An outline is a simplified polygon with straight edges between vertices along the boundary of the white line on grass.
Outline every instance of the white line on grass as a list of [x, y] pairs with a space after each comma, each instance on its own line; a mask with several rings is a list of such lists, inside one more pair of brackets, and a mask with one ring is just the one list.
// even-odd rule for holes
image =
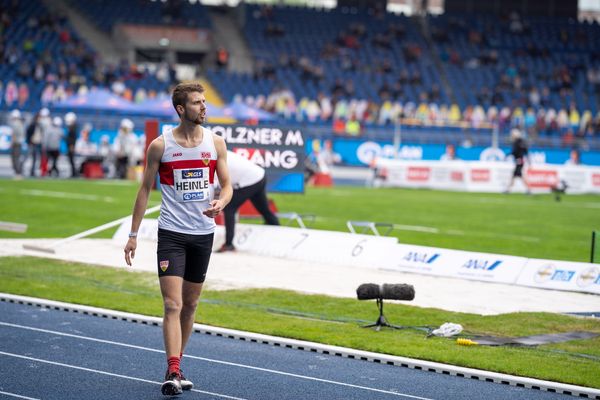
[[40, 400], [40, 399], [29, 397], [12, 393], [1, 391], [0, 390], [0, 394], [8, 395], [9, 396], [18, 398], [22, 399], [31, 400]]
[[[52, 365], [75, 369], [82, 371], [95, 373], [108, 376], [132, 380], [140, 382], [149, 383], [159, 385], [163, 382], [157, 382], [141, 378], [132, 377], [94, 369], [77, 366], [63, 363], [26, 356], [0, 351], [0, 355], [3, 355], [11, 357], [33, 361]], [[191, 391], [233, 400], [247, 400], [245, 399], [226, 395], [205, 391], [193, 389]]]
[[[348, 387], [408, 398], [424, 400], [431, 400], [433, 399], [373, 388], [313, 377], [274, 370], [258, 367], [242, 364], [224, 361], [189, 355], [184, 355], [184, 357], [213, 363], [237, 367], [291, 377], [313, 381], [332, 384], [340, 386]], [[161, 350], [139, 346], [125, 343], [66, 333], [38, 328], [22, 325], [3, 322], [0, 322], [0, 326], [4, 326], [39, 332], [80, 339], [101, 343], [114, 345], [131, 348], [158, 353], [165, 353]], [[9, 354], [5, 353], [0, 351], [0, 354]], [[80, 369], [85, 369], [80, 367], [74, 367]], [[18, 357], [26, 358], [23, 355]], [[135, 378], [137, 381], [142, 379]], [[146, 381], [149, 382], [156, 383], [151, 381]]]
[[413, 231], [431, 233], [436, 234], [440, 233], [438, 228], [424, 226], [406, 225], [398, 224], [394, 224], [393, 227], [398, 230]]
[[51, 191], [32, 189], [24, 189], [19, 191], [22, 194], [34, 196], [47, 197], [82, 200], [95, 201], [100, 201], [110, 203], [114, 203], [115, 201], [114, 197], [105, 196], [89, 195], [85, 194], [64, 192]]

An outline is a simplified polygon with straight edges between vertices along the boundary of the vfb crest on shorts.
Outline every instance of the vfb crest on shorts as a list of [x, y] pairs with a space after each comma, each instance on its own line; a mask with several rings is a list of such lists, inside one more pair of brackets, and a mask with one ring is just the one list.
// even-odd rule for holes
[[168, 269], [169, 264], [169, 260], [164, 260], [159, 262], [160, 269], [164, 272]]

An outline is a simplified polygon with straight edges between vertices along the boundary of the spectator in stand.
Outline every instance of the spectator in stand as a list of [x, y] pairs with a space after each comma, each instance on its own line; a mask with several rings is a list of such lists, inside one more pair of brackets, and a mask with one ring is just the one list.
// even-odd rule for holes
[[217, 49], [216, 58], [216, 64], [219, 69], [224, 69], [227, 67], [229, 60], [229, 53], [224, 47], [220, 47]]
[[75, 148], [77, 140], [78, 131], [77, 118], [75, 113], [70, 112], [65, 115], [65, 123], [67, 131], [66, 140], [67, 150], [67, 154], [71, 170], [71, 178], [75, 178], [78, 174], [75, 165]]
[[20, 110], [14, 110], [10, 112], [9, 121], [9, 125], [12, 134], [11, 139], [11, 160], [15, 179], [22, 179], [22, 147], [25, 137], [25, 129], [23, 119]]

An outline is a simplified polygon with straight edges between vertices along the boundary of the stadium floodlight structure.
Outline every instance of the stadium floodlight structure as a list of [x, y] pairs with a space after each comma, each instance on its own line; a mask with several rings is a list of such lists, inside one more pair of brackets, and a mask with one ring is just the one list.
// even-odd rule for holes
[[383, 299], [410, 301], [414, 299], [415, 293], [414, 287], [412, 285], [404, 284], [384, 284], [380, 285], [371, 283], [366, 283], [359, 286], [356, 291], [358, 300], [370, 300], [375, 299], [379, 310], [379, 317], [375, 323], [363, 326], [365, 328], [375, 327], [375, 331], [379, 331], [383, 327], [387, 327], [395, 329], [403, 329], [406, 327], [390, 324], [388, 323], [383, 313]]

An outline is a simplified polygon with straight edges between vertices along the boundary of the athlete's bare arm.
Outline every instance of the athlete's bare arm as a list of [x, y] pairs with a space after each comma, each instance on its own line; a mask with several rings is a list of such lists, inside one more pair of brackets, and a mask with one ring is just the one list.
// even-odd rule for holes
[[212, 200], [210, 203], [210, 207], [203, 212], [206, 216], [213, 218], [219, 214], [230, 201], [233, 193], [227, 163], [227, 150], [225, 141], [222, 137], [213, 134], [213, 137], [217, 154], [217, 162], [216, 171], [221, 187], [221, 191], [218, 199]]
[[[143, 218], [146, 209], [149, 196], [151, 190], [158, 170], [165, 146], [162, 135], [153, 141], [148, 148], [146, 156], [147, 160], [142, 182], [138, 191], [133, 211], [132, 223], [131, 228], [131, 232], [137, 232]], [[132, 259], [134, 258], [137, 245], [137, 237], [130, 237], [124, 249], [126, 262], [130, 267], [132, 264]]]

